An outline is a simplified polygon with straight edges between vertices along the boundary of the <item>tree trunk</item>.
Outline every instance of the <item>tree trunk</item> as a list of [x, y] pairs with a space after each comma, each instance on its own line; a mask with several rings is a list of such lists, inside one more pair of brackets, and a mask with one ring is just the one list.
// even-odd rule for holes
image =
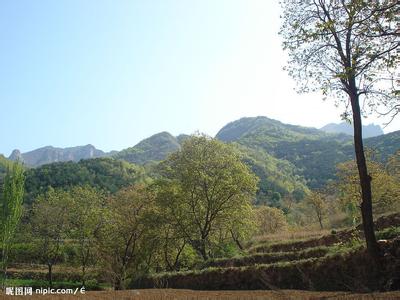
[[115, 283], [114, 289], [117, 290], [124, 290], [125, 288], [126, 270], [125, 266], [126, 265], [122, 266], [118, 275], [117, 276]]
[[197, 249], [196, 249], [198, 252], [202, 257], [204, 261], [207, 261], [208, 259], [208, 257], [206, 249], [206, 245], [205, 240], [201, 240], [199, 241], [198, 242]]
[[124, 289], [122, 287], [122, 280], [119, 278], [117, 278], [115, 282], [115, 284], [114, 289], [116, 290], [120, 290]]
[[320, 228], [323, 229], [323, 227], [322, 218], [320, 217], [318, 217], [319, 225], [320, 223]]
[[52, 282], [53, 284], [52, 279], [52, 264], [48, 264], [48, 278], [49, 286], [52, 287]]
[[244, 248], [237, 237], [235, 237], [235, 235], [233, 231], [231, 230], [230, 229], [231, 236], [234, 241], [240, 250], [243, 250]]
[[359, 174], [360, 183], [362, 198], [361, 207], [362, 223], [368, 252], [372, 258], [376, 261], [379, 259], [380, 255], [379, 247], [376, 240], [374, 229], [372, 206], [371, 178], [368, 172], [364, 151], [362, 136], [362, 127], [361, 114], [359, 102], [359, 98], [355, 93], [351, 98], [351, 102], [353, 114], [354, 138], [354, 143], [357, 166]]
[[82, 286], [85, 286], [85, 277], [86, 273], [85, 275], [86, 271], [86, 267], [84, 263], [82, 266]]

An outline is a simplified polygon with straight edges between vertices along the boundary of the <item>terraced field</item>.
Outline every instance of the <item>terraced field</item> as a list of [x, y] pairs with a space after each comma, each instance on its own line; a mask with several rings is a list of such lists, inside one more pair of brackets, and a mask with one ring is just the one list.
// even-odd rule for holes
[[368, 292], [384, 285], [388, 288], [395, 288], [392, 278], [396, 273], [400, 275], [398, 251], [400, 247], [400, 238], [395, 239], [400, 232], [399, 227], [399, 214], [386, 217], [377, 220], [378, 237], [390, 239], [381, 247], [388, 254], [383, 263], [385, 267], [384, 275], [377, 277], [377, 271], [368, 259], [360, 230], [356, 229], [343, 230], [333, 234], [318, 236], [308, 239], [274, 242], [262, 241], [250, 246], [244, 255], [232, 258], [211, 260], [198, 269], [184, 272], [162, 273], [154, 275], [132, 285], [132, 288], [187, 288], [197, 290], [273, 290], [288, 289], [326, 291], [347, 291]]
[[[381, 246], [386, 255], [383, 262], [385, 267], [383, 274], [377, 277], [377, 273], [366, 254], [361, 233], [358, 229], [343, 230], [333, 234], [314, 235], [310, 238], [295, 239], [283, 241], [273, 240], [260, 240], [248, 246], [246, 251], [242, 255], [237, 257], [211, 260], [196, 269], [182, 272], [164, 273], [155, 274], [130, 285], [131, 290], [153, 289], [144, 291], [142, 295], [153, 297], [156, 289], [162, 295], [174, 295], [182, 292], [168, 289], [181, 289], [192, 295], [187, 290], [219, 291], [222, 295], [236, 292], [239, 298], [247, 293], [256, 297], [255, 290], [264, 290], [269, 295], [268, 299], [282, 299], [273, 297], [279, 297], [286, 290], [331, 291], [343, 291], [337, 295], [341, 297], [350, 292], [368, 292], [380, 289], [383, 285], [387, 289], [400, 289], [400, 261], [400, 213], [377, 219], [376, 225], [378, 238], [389, 240]], [[16, 265], [9, 273], [14, 280], [35, 279], [47, 286], [45, 268]], [[71, 268], [63, 270], [63, 266], [58, 266], [55, 270], [55, 279], [59, 281], [60, 287], [72, 287], [79, 286], [79, 270]], [[83, 297], [90, 295], [104, 295], [105, 299], [111, 299], [112, 292], [89, 293]], [[205, 292], [192, 292], [200, 297]], [[108, 288], [104, 285], [93, 288]], [[218, 292], [208, 292], [214, 295]], [[201, 299], [202, 298], [190, 298], [186, 299]]]

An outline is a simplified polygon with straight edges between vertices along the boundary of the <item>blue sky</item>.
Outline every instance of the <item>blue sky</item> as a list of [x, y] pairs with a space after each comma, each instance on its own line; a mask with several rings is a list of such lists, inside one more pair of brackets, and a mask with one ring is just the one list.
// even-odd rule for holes
[[[0, 152], [8, 156], [13, 149], [17, 148], [24, 152], [47, 145], [62, 147], [91, 144], [103, 150], [119, 150], [132, 146], [144, 138], [161, 131], [168, 131], [175, 135], [199, 131], [214, 135], [225, 124], [241, 117], [263, 115], [293, 124], [320, 127], [329, 122], [338, 122], [341, 109], [335, 109], [332, 101], [323, 102], [318, 94], [298, 95], [292, 90], [295, 84], [282, 69], [287, 59], [282, 51], [278, 34], [280, 9], [277, 1], [253, 0], [158, 0], [127, 1], [119, 0], [77, 0], [37, 1], [3, 0], [0, 5], [0, 102], [2, 110], [0, 120]], [[385, 131], [400, 130], [399, 122], [394, 122]], [[365, 121], [379, 123], [379, 120], [372, 119]]]

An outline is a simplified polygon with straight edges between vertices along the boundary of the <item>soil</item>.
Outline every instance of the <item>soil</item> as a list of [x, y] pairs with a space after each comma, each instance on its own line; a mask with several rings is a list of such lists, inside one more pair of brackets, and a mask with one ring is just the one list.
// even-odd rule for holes
[[306, 299], [379, 299], [400, 299], [400, 291], [381, 293], [359, 294], [340, 292], [314, 292], [294, 290], [287, 290], [265, 291], [261, 290], [251, 291], [198, 291], [188, 290], [166, 289], [139, 289], [137, 290], [114, 291], [88, 292], [83, 295], [55, 295], [17, 296], [6, 296], [0, 293], [0, 299], [41, 299], [45, 300], [70, 299], [80, 299], [89, 300], [93, 299], [108, 300], [126, 300], [131, 299], [136, 300], [174, 300], [176, 299], [195, 300], [199, 299], [204, 300], [218, 299], [231, 300], [244, 300], [281, 299], [297, 299], [301, 300]]

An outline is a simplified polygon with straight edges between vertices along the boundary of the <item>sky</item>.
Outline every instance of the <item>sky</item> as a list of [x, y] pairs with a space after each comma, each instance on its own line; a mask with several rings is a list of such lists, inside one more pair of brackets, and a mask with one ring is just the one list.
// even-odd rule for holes
[[[242, 117], [265, 116], [287, 123], [320, 128], [329, 122], [340, 122], [341, 109], [335, 108], [333, 100], [322, 101], [321, 94], [298, 95], [294, 90], [295, 82], [282, 69], [286, 62], [286, 56], [281, 47], [281, 40], [278, 34], [281, 13], [278, 1], [250, 0], [49, 0], [2, 0], [0, 6], [0, 152], [7, 156], [16, 148], [24, 152], [48, 145], [64, 147], [92, 144], [105, 151], [118, 150], [133, 146], [141, 140], [158, 132], [167, 131], [174, 135], [199, 131], [213, 136], [226, 124]], [[398, 118], [383, 130], [388, 132], [400, 129]], [[363, 122], [381, 124], [386, 120], [369, 117]]]

